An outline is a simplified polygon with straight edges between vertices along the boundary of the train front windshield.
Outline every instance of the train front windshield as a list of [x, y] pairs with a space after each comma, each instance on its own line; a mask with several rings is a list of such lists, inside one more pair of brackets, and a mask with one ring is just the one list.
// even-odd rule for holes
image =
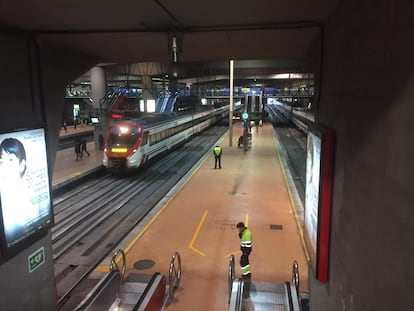
[[125, 148], [129, 149], [133, 147], [137, 142], [138, 138], [139, 138], [141, 133], [141, 129], [136, 127], [126, 127], [121, 126], [114, 128], [110, 133], [108, 137], [108, 141], [107, 143], [110, 150], [113, 148]]

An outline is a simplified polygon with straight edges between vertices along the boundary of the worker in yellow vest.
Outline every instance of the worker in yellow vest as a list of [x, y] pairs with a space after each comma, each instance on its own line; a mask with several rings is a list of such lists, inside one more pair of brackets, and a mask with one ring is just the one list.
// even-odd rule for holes
[[215, 157], [215, 169], [217, 169], [217, 165], [220, 170], [221, 168], [221, 160], [222, 148], [220, 146], [216, 145], [214, 148], [213, 153]]
[[242, 253], [240, 260], [240, 264], [242, 272], [242, 278], [251, 280], [250, 279], [251, 277], [251, 273], [249, 261], [249, 256], [252, 250], [252, 235], [251, 231], [247, 228], [243, 222], [239, 222], [236, 226], [239, 232], [240, 242], [240, 249]]

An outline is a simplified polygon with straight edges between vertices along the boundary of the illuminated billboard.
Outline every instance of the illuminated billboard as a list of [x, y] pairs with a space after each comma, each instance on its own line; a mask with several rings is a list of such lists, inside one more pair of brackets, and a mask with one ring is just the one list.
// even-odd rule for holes
[[319, 126], [313, 126], [308, 128], [307, 149], [306, 174], [305, 209], [304, 232], [305, 242], [311, 258], [311, 263], [317, 279], [322, 282], [326, 282], [328, 278], [328, 265], [330, 226], [330, 217], [333, 175], [334, 145], [334, 132]]
[[31, 128], [4, 132], [0, 132], [0, 228], [1, 258], [8, 259], [27, 247], [36, 240], [45, 235], [52, 222], [52, 211], [46, 147], [45, 132], [43, 128]]

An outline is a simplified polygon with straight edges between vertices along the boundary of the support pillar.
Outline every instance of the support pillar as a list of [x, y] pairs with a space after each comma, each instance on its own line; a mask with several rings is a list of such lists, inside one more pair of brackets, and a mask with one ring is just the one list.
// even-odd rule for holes
[[106, 81], [105, 72], [102, 67], [94, 67], [90, 69], [91, 79], [91, 85], [92, 95], [93, 109], [95, 113], [99, 119], [99, 123], [95, 125], [94, 137], [95, 147], [96, 150], [103, 150], [104, 146], [104, 140], [107, 132], [109, 128], [109, 120], [107, 108], [104, 102], [106, 91]]

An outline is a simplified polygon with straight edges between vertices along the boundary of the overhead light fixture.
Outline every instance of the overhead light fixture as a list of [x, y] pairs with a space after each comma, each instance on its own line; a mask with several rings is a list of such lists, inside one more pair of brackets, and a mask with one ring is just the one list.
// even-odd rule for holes
[[177, 63], [177, 42], [175, 34], [172, 39], [172, 43], [173, 57], [173, 62]]

